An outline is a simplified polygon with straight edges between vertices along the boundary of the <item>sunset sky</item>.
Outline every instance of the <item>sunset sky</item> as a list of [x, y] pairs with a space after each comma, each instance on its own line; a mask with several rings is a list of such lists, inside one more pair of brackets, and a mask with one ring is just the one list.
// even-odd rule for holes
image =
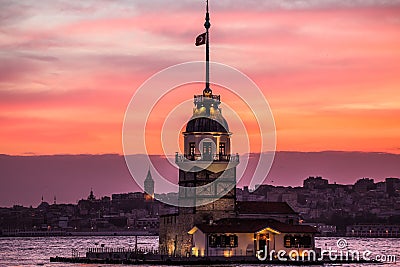
[[[204, 60], [204, 47], [194, 47], [195, 37], [204, 31], [204, 1], [200, 0], [116, 0], [70, 1], [64, 0], [16, 1], [0, 0], [0, 153], [16, 155], [87, 154], [122, 153], [122, 126], [127, 105], [138, 87], [152, 75], [169, 66], [189, 61]], [[211, 60], [235, 67], [250, 77], [260, 88], [271, 106], [277, 129], [277, 151], [318, 151], [331, 150], [400, 153], [400, 1], [368, 0], [363, 1], [327, 0], [302, 1], [248, 0], [210, 0], [211, 16]], [[187, 92], [189, 98], [202, 91], [203, 87]], [[227, 105], [233, 107], [233, 100], [227, 96]], [[173, 108], [164, 100], [164, 108]], [[191, 117], [190, 107], [184, 116]], [[221, 93], [224, 102], [224, 94], [215, 89], [215, 93]]]

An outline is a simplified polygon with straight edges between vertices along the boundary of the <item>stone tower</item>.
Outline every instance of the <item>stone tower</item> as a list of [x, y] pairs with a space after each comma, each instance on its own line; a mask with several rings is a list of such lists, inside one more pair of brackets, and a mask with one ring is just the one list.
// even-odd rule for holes
[[184, 148], [183, 155], [176, 154], [176, 163], [179, 168], [179, 204], [178, 213], [161, 216], [160, 221], [159, 247], [160, 253], [172, 256], [185, 256], [190, 255], [192, 244], [192, 236], [187, 233], [198, 223], [210, 223], [214, 220], [236, 217], [236, 167], [240, 161], [238, 155], [231, 155], [231, 135], [228, 124], [222, 115], [220, 97], [219, 95], [214, 95], [210, 87], [209, 74], [209, 36], [210, 20], [207, 0], [206, 18], [205, 27], [207, 31], [196, 38], [196, 45], [206, 45], [206, 79], [205, 88], [201, 95], [195, 95], [193, 114], [186, 126], [185, 132], [183, 132], [184, 140]]
[[154, 196], [154, 181], [151, 174], [150, 169], [149, 168], [145, 181], [144, 179], [144, 183], [145, 199], [146, 200], [153, 200]]
[[195, 106], [192, 117], [187, 124], [184, 134], [184, 155], [176, 155], [176, 162], [179, 167], [179, 199], [178, 220], [180, 230], [176, 236], [176, 246], [182, 250], [180, 254], [184, 254], [190, 251], [191, 243], [191, 239], [188, 231], [196, 224], [205, 222], [210, 223], [214, 220], [235, 217], [236, 206], [236, 167], [240, 161], [238, 155], [231, 155], [230, 148], [231, 147], [230, 140], [231, 135], [226, 121], [221, 114], [219, 95], [213, 95], [211, 89], [206, 88], [201, 95], [194, 96], [194, 100]]

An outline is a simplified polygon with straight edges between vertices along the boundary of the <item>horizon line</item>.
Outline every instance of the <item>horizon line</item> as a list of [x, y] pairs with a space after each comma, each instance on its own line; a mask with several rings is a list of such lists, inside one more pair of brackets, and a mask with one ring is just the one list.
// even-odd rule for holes
[[[346, 184], [334, 182], [330, 184], [329, 179], [320, 176], [310, 176], [302, 180], [304, 181], [310, 178], [319, 178], [319, 177], [323, 179], [328, 180], [328, 185], [347, 186], [354, 186], [357, 181], [364, 179], [372, 179], [375, 184], [380, 182], [375, 182], [375, 179], [371, 177], [367, 178], [366, 177], [360, 178], [356, 180], [351, 184]], [[276, 185], [268, 183], [268, 184], [263, 183], [256, 189], [251, 188], [247, 186], [250, 193], [254, 193], [259, 187], [264, 186], [280, 187], [289, 188], [304, 188], [304, 184], [298, 186], [288, 185], [287, 186], [283, 185]], [[104, 197], [111, 197], [111, 201], [113, 195], [123, 195], [139, 193], [145, 194], [144, 190], [140, 191], [136, 191], [118, 192], [111, 193], [108, 195], [104, 195], [96, 197], [96, 200], [100, 200]], [[77, 205], [79, 201], [88, 199], [83, 197], [83, 198], [76, 200], [76, 204], [72, 203], [58, 203], [54, 204], [44, 200], [40, 203], [46, 202], [50, 205]], [[26, 207], [33, 206], [33, 203], [28, 206], [24, 206], [23, 204], [14, 204], [11, 206], [0, 206], [0, 208], [12, 208], [15, 206], [19, 206]], [[172, 192], [159, 193], [154, 193], [160, 196], [164, 195], [173, 194], [178, 194], [178, 192]], [[244, 186], [240, 187], [236, 185], [236, 189], [244, 190]], [[280, 202], [278, 201], [265, 201], [268, 202]], [[396, 177], [386, 177], [389, 178], [393, 178], [400, 179]], [[160, 201], [159, 199], [155, 198], [155, 200]], [[385, 180], [381, 182], [386, 182], [386, 178]], [[92, 189], [92, 191], [96, 191]]]

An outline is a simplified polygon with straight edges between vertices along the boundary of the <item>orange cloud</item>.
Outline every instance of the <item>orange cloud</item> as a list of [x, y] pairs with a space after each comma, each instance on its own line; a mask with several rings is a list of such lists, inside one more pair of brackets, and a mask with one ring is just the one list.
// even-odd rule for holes
[[[56, 3], [36, 6], [13, 5], [4, 9], [19, 18], [2, 20], [0, 67], [0, 120], [2, 127], [0, 138], [7, 141], [0, 144], [1, 153], [22, 154], [28, 151], [39, 154], [78, 153], [121, 153], [121, 130], [125, 109], [137, 87], [153, 74], [170, 65], [204, 58], [204, 49], [193, 46], [195, 36], [203, 31], [203, 14], [185, 2], [170, 5], [174, 11], [154, 2], [133, 7], [125, 12], [122, 3], [116, 3], [117, 8], [106, 2], [101, 2], [101, 8], [90, 5], [84, 8], [74, 4], [63, 4], [61, 9]], [[217, 5], [211, 16], [212, 60], [231, 65], [241, 70], [256, 82], [270, 103], [277, 127], [278, 150], [318, 151], [322, 150], [375, 151], [399, 153], [399, 114], [400, 32], [399, 7], [345, 5], [339, 0], [337, 5], [282, 8], [278, 2], [255, 10], [254, 3], [240, 8]], [[172, 95], [156, 106], [157, 113], [151, 113], [147, 131], [155, 140], [150, 149], [151, 153], [162, 154], [160, 125], [175, 105], [192, 98], [193, 92], [200, 93], [202, 88], [193, 87], [189, 93]], [[227, 91], [217, 87], [214, 92], [222, 95], [222, 100], [236, 109], [252, 139], [252, 152], [257, 152], [257, 127], [247, 107]], [[240, 136], [239, 126], [232, 119], [231, 131]], [[183, 127], [178, 128], [172, 144], [179, 146], [179, 131]], [[191, 108], [179, 117], [182, 121], [191, 116]], [[64, 10], [54, 17], [54, 10]], [[244, 150], [239, 144], [238, 151]]]

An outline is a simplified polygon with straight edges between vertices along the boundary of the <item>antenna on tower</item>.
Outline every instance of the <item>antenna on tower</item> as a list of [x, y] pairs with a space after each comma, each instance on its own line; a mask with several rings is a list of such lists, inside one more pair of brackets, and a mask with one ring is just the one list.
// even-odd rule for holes
[[207, 31], [199, 35], [196, 39], [196, 46], [204, 45], [205, 43], [206, 47], [206, 79], [205, 88], [203, 91], [203, 96], [205, 96], [209, 97], [212, 95], [212, 91], [210, 88], [210, 63], [209, 65], [210, 59], [210, 53], [209, 34], [209, 30], [211, 26], [210, 22], [209, 7], [209, 2], [210, 1], [206, 0], [206, 13], [204, 26], [206, 30]]
[[209, 91], [211, 94], [210, 83], [210, 67], [209, 63], [210, 59], [210, 53], [209, 34], [209, 30], [211, 26], [210, 22], [209, 9], [209, 2], [210, 1], [206, 0], [206, 14], [205, 21], [204, 25], [206, 29], [206, 86], [205, 91]]

